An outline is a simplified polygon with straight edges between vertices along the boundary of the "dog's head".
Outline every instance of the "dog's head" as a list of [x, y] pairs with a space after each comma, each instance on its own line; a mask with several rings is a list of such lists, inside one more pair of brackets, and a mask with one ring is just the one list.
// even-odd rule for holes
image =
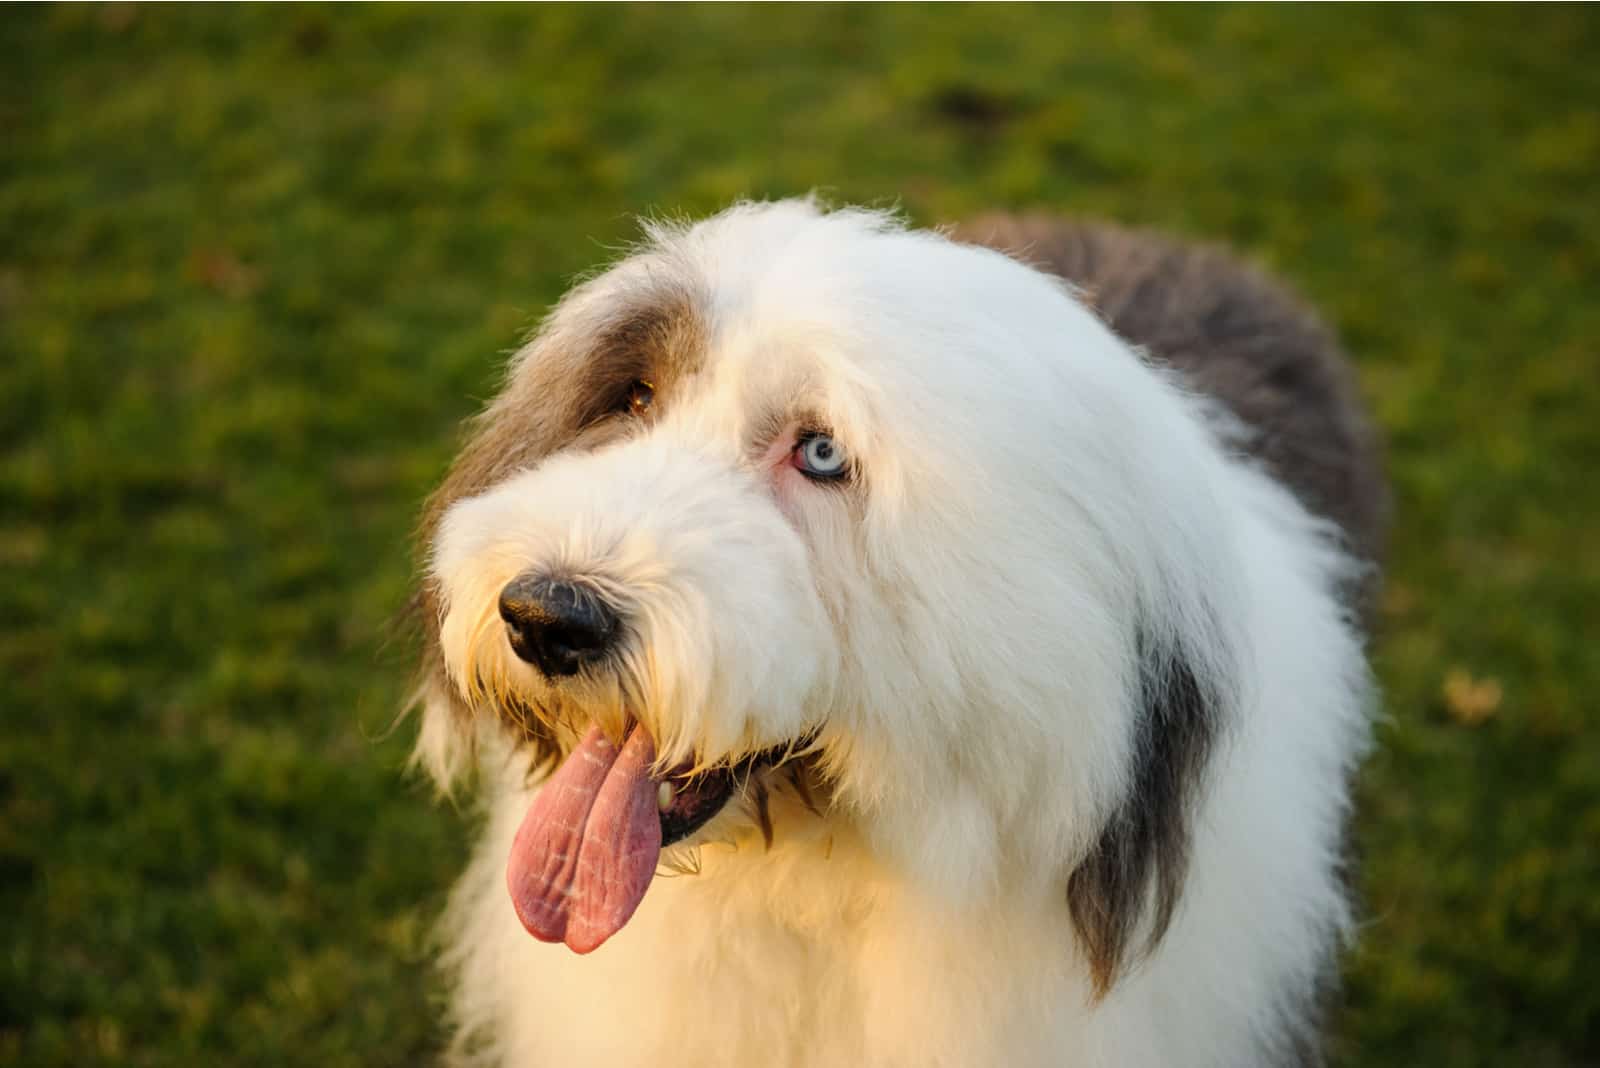
[[[459, 770], [478, 725], [495, 722], [547, 768], [574, 750], [600, 770], [587, 790], [599, 797], [611, 762], [637, 764], [629, 783], [659, 784], [664, 837], [687, 834], [795, 759], [822, 793], [817, 819], [846, 822], [887, 866], [956, 901], [997, 892], [1065, 895], [1103, 985], [1139, 931], [1160, 931], [1181, 879], [1189, 803], [1238, 676], [1232, 619], [1238, 566], [1213, 495], [1220, 454], [1182, 393], [1111, 334], [1062, 283], [996, 253], [904, 228], [887, 215], [789, 202], [742, 206], [693, 227], [652, 227], [642, 248], [570, 293], [511, 364], [505, 388], [484, 413], [423, 521], [429, 560], [420, 597], [431, 650], [420, 755], [444, 779]], [[639, 835], [640, 790], [627, 785], [614, 832]], [[619, 757], [605, 742], [637, 736], [649, 744]], [[761, 806], [737, 805], [721, 819], [763, 819]]]

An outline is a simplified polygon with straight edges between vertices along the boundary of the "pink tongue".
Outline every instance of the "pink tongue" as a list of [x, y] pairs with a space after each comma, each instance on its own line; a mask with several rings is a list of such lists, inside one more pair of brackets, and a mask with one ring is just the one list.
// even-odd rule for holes
[[507, 872], [508, 886], [517, 914], [528, 931], [543, 942], [564, 942], [578, 954], [591, 952], [623, 927], [631, 917], [651, 882], [661, 849], [661, 827], [656, 803], [657, 783], [647, 772], [655, 757], [653, 738], [642, 725], [635, 724], [620, 750], [594, 727], [537, 794], [514, 839]]

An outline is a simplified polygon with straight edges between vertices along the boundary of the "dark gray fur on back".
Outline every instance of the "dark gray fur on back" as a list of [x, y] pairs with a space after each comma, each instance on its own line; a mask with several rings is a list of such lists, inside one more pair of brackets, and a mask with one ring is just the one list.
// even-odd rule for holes
[[1074, 283], [1118, 335], [1174, 369], [1195, 389], [1219, 400], [1254, 433], [1247, 447], [1315, 513], [1339, 524], [1357, 556], [1373, 563], [1381, 561], [1388, 502], [1374, 435], [1362, 412], [1347, 364], [1330, 332], [1313, 312], [1283, 287], [1216, 248], [1178, 243], [1154, 234], [1104, 224], [1037, 217], [990, 216], [958, 228], [955, 238], [995, 248]]

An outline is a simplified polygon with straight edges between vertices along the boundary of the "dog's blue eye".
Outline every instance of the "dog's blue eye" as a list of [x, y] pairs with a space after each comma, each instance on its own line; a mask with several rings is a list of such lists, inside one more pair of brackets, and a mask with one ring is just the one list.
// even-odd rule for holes
[[848, 458], [842, 447], [838, 445], [830, 435], [819, 433], [804, 438], [798, 445], [797, 465], [803, 473], [818, 479], [840, 479], [848, 473], [849, 465]]

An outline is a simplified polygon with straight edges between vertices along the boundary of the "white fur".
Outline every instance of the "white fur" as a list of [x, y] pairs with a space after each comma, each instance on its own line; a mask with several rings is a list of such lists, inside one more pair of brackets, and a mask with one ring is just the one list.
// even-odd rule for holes
[[[578, 694], [603, 721], [634, 711], [670, 758], [727, 759], [819, 731], [816, 755], [832, 796], [823, 819], [780, 796], [768, 851], [745, 804], [733, 804], [702, 834], [697, 874], [659, 874], [631, 924], [589, 957], [535, 941], [520, 928], [503, 881], [511, 839], [530, 802], [525, 761], [484, 728], [487, 829], [446, 920], [459, 1058], [501, 1065], [605, 1064], [1243, 1066], [1270, 1062], [1293, 1033], [1302, 994], [1349, 919], [1335, 871], [1349, 771], [1365, 740], [1366, 671], [1359, 642], [1333, 592], [1344, 567], [1333, 533], [1228, 446], [1220, 421], [1111, 334], [1064, 285], [1005, 257], [905, 229], [886, 215], [790, 202], [741, 206], [693, 227], [655, 227], [645, 247], [569, 299], [511, 369], [525, 374], [556, 338], [643, 277], [681, 278], [705, 297], [705, 368], [668, 397], [650, 428], [595, 452], [560, 452], [449, 510], [434, 541], [433, 572], [443, 591], [442, 658], [469, 705], [491, 690], [540, 692], [547, 684], [508, 650], [493, 607], [500, 587], [528, 567], [557, 565], [593, 580], [626, 609], [635, 629], [624, 682]], [[1193, 817], [1194, 854], [1176, 918], [1155, 951], [1097, 1001], [1066, 909], [1065, 882], [1130, 789], [1140, 666], [1128, 622], [1147, 618], [1194, 656], [1197, 676], [1232, 708]], [[771, 408], [821, 413], [859, 466], [856, 487], [843, 493], [770, 466], [753, 434]], [[426, 703], [421, 758], [449, 774], [462, 763], [441, 693]]]

